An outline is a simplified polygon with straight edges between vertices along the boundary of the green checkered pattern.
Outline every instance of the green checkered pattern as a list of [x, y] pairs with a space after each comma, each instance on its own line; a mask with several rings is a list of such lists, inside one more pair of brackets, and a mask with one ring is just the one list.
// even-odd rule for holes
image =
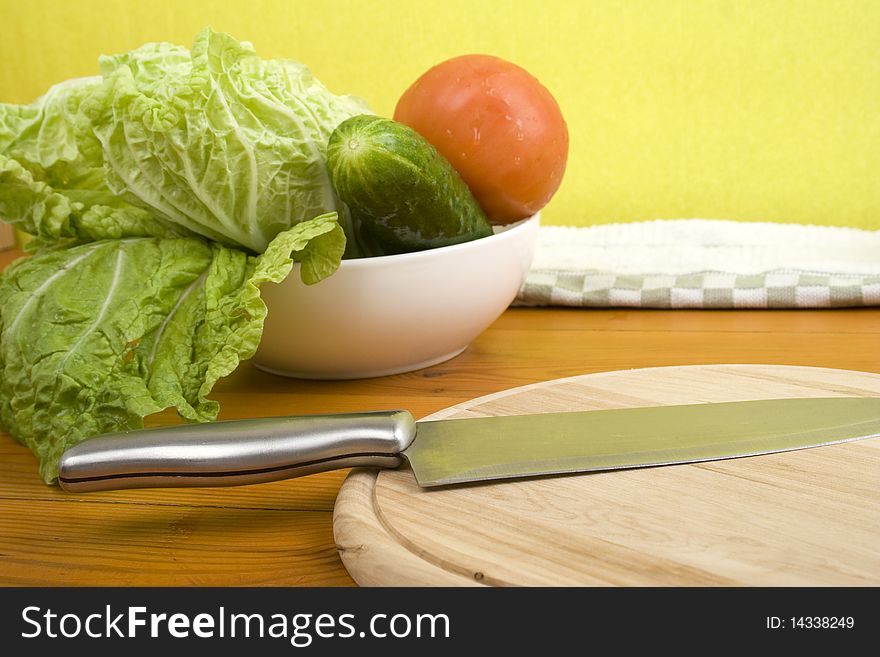
[[679, 275], [654, 274], [625, 275], [596, 271], [573, 271], [532, 269], [528, 275], [513, 305], [522, 306], [629, 307], [656, 308], [817, 308], [871, 306], [880, 305], [880, 276], [873, 276], [782, 270], [753, 275], [741, 275], [712, 271]]

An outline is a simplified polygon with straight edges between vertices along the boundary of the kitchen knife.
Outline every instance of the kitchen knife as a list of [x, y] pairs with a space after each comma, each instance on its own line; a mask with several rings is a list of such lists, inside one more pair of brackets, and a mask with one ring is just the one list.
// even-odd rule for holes
[[96, 437], [69, 448], [61, 457], [59, 482], [63, 489], [78, 492], [141, 487], [228, 486], [279, 480], [333, 469], [360, 466], [396, 468], [408, 461], [419, 484], [426, 487], [496, 479], [664, 465], [760, 455], [880, 436], [880, 398], [839, 397], [835, 398], [803, 398], [634, 408], [415, 422], [407, 411], [393, 411], [238, 420], [133, 431]]

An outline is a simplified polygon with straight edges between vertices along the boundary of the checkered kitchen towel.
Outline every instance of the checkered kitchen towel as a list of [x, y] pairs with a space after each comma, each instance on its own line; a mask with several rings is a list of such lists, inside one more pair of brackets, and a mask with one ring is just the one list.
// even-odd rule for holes
[[585, 228], [541, 226], [532, 266], [514, 304], [521, 306], [643, 307], [648, 308], [818, 308], [880, 305], [880, 232], [846, 228], [692, 219], [604, 225]]

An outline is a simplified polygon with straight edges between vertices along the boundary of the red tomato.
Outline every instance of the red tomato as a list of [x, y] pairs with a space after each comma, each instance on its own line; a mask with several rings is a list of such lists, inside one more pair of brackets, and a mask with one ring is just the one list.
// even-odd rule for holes
[[446, 61], [430, 69], [406, 90], [396, 105], [394, 119], [413, 128], [438, 149], [461, 175], [492, 222], [509, 223], [532, 215], [546, 205], [560, 185], [566, 166], [569, 140], [567, 127], [557, 103], [548, 90], [534, 77], [522, 68], [497, 57], [485, 55], [464, 55]]

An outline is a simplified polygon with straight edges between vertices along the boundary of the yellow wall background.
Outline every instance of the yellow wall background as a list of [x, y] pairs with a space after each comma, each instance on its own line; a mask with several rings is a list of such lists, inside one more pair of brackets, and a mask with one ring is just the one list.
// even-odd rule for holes
[[362, 95], [379, 114], [391, 115], [398, 96], [424, 70], [448, 57], [469, 52], [489, 52], [520, 64], [539, 78], [557, 97], [572, 134], [569, 166], [561, 189], [543, 214], [546, 223], [581, 224], [677, 217], [708, 217], [858, 226], [880, 230], [880, 0], [167, 0], [132, 2], [104, 0], [0, 0], [3, 27], [0, 44], [0, 102], [30, 102], [57, 80], [96, 73], [98, 54], [129, 50], [147, 41], [164, 40], [188, 45], [198, 30], [207, 24], [254, 43], [262, 57], [288, 57], [306, 63], [333, 92]]

